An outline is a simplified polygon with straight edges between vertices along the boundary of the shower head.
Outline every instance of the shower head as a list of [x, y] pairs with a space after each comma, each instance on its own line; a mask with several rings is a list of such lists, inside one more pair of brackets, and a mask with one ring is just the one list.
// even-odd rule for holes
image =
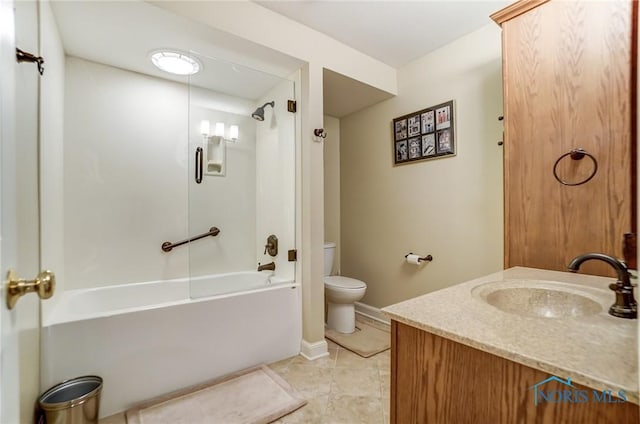
[[270, 106], [273, 108], [276, 102], [273, 101], [265, 103], [263, 106], [257, 108], [252, 114], [251, 117], [259, 121], [264, 121], [264, 109], [266, 106]]

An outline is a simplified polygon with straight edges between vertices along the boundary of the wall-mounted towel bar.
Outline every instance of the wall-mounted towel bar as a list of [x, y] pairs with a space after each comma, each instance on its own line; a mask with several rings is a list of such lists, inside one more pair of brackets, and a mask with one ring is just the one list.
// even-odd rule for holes
[[208, 232], [185, 240], [174, 243], [168, 242], [164, 242], [161, 247], [163, 251], [167, 252], [171, 251], [175, 247], [177, 247], [193, 241], [201, 239], [208, 236], [216, 236], [220, 233], [220, 229], [216, 227], [211, 227]]

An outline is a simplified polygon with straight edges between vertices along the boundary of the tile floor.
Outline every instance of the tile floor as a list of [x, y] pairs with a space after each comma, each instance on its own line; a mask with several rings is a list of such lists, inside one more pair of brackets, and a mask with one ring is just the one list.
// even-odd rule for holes
[[[389, 422], [390, 383], [390, 351], [388, 350], [368, 358], [363, 358], [328, 340], [329, 356], [310, 362], [300, 355], [268, 365], [291, 385], [304, 395], [308, 401], [307, 405], [275, 422], [279, 424], [385, 424]], [[123, 414], [119, 414], [100, 420], [100, 424], [126, 424]], [[389, 330], [378, 324], [379, 328]]]
[[390, 377], [390, 351], [388, 350], [366, 359], [359, 356], [329, 341], [329, 357], [311, 361], [299, 356], [278, 362], [269, 366], [307, 398], [309, 404], [275, 422], [279, 424], [358, 424], [381, 424], [389, 422]]

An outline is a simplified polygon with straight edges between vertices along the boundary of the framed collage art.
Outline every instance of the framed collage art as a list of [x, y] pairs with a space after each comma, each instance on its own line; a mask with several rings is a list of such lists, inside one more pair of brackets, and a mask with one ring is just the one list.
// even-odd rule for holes
[[454, 117], [454, 102], [453, 100], [393, 119], [393, 142], [394, 164], [396, 165], [450, 156], [455, 156]]

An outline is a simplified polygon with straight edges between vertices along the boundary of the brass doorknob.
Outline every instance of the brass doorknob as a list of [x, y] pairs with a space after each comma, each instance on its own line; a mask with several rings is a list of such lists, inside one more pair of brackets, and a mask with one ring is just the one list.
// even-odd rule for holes
[[20, 297], [30, 292], [36, 292], [41, 300], [47, 299], [53, 296], [55, 288], [55, 276], [53, 272], [47, 270], [43, 271], [37, 276], [35, 280], [18, 279], [16, 271], [10, 269], [7, 274], [7, 281], [6, 285], [7, 289], [7, 293], [6, 297], [7, 301], [7, 306], [11, 311]]

